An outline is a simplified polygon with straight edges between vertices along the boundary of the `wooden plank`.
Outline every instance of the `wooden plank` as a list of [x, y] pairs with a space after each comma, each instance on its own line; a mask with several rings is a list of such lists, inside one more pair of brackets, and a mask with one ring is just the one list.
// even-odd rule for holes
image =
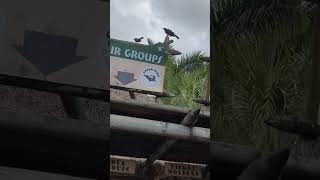
[[[166, 137], [159, 136], [147, 134], [139, 134], [134, 132], [118, 131], [113, 131], [111, 128], [111, 136], [110, 153], [125, 156], [148, 158], [152, 153], [156, 151], [158, 146], [168, 140]], [[162, 160], [184, 162], [189, 162], [196, 163], [205, 164], [209, 161], [208, 157], [210, 156], [210, 143], [194, 142], [187, 140], [180, 140], [165, 153], [161, 158]], [[131, 148], [123, 148], [123, 144]], [[141, 147], [144, 147], [142, 152]]]
[[53, 173], [49, 173], [43, 172], [17, 168], [7, 167], [0, 166], [0, 179], [8, 180], [9, 179], [20, 180], [18, 179], [29, 180], [59, 180], [95, 180], [90, 178], [87, 178], [77, 177], [59, 174]]
[[[170, 147], [174, 145], [177, 141], [177, 139], [169, 139], [158, 147], [158, 148], [155, 152], [150, 155], [146, 162], [146, 166], [151, 165], [155, 160], [160, 158], [163, 154], [167, 152]], [[197, 119], [200, 112], [200, 109], [196, 109], [198, 110], [190, 111], [180, 123], [182, 125], [188, 127], [192, 127], [195, 122]]]
[[68, 1], [60, 0], [51, 1], [33, 0], [27, 1], [12, 0], [12, 1], [0, 1], [0, 18], [2, 20], [0, 31], [0, 74], [15, 76], [63, 84], [103, 90], [108, 90], [109, 70], [109, 65], [107, 60], [106, 51], [107, 41], [106, 34], [108, 30], [109, 20], [106, 15], [109, 5], [109, 1], [104, 2], [102, 1], [72, 0]]
[[[224, 177], [225, 179], [236, 178], [248, 164], [261, 154], [262, 155], [270, 153], [268, 152], [261, 152], [251, 147], [247, 146], [224, 143], [211, 141], [210, 146], [211, 151], [210, 154], [210, 167], [215, 171], [211, 176], [214, 178]], [[317, 159], [309, 160], [301, 158], [297, 159], [291, 156], [290, 156], [287, 164], [284, 169], [284, 173], [286, 177], [285, 180], [295, 177], [295, 178], [320, 179], [320, 160]]]
[[110, 99], [110, 91], [108, 90], [103, 90], [78, 86], [62, 84], [63, 83], [55, 83], [41, 80], [37, 80], [28, 78], [24, 78], [15, 76], [11, 76], [2, 74], [0, 74], [0, 84], [3, 84], [11, 86], [16, 86], [24, 88], [34, 89], [36, 90], [69, 95], [83, 97], [90, 98], [103, 101], [109, 101]]
[[102, 121], [101, 123], [86, 121], [82, 121], [71, 119], [56, 118], [49, 116], [39, 115], [35, 113], [25, 112], [18, 112], [0, 111], [0, 165], [5, 166], [9, 166], [36, 170], [70, 175], [75, 176], [92, 178], [106, 176], [105, 168], [108, 164], [107, 161], [109, 133], [107, 130], [107, 121]]
[[[147, 174], [151, 175], [153, 174], [150, 174], [152, 170], [151, 167], [152, 163], [157, 159], [158, 159], [170, 149], [178, 140], [176, 139], [169, 139], [158, 147], [156, 151], [151, 154], [148, 158], [145, 163], [145, 168], [144, 172]], [[198, 109], [189, 112], [180, 123], [180, 124], [185, 126], [187, 127], [191, 127], [194, 125], [198, 118], [199, 112], [200, 114], [200, 109]], [[146, 178], [152, 178], [152, 176]], [[173, 170], [173, 172], [177, 172], [175, 171]], [[167, 171], [170, 172], [172, 171]]]
[[[180, 123], [180, 120], [183, 119], [190, 110], [190, 108], [176, 106], [160, 104], [152, 103], [146, 103], [129, 100], [127, 101], [111, 99], [110, 104], [110, 108], [111, 114], [115, 114], [120, 115], [129, 116], [154, 120], [171, 122], [172, 123]], [[210, 112], [202, 110], [199, 115], [198, 120], [195, 126], [204, 127], [208, 128], [210, 121]]]
[[106, 126], [107, 122], [95, 123], [90, 122], [85, 120], [81, 121], [74, 119], [59, 119], [51, 116], [39, 115], [35, 113], [29, 112], [20, 112], [0, 111], [0, 128], [7, 128], [12, 130], [21, 132], [48, 135], [64, 139], [71, 139], [85, 141], [107, 141], [109, 136], [107, 130], [106, 132], [107, 127]]
[[156, 92], [143, 90], [130, 88], [117, 86], [111, 85], [110, 84], [110, 88], [114, 89], [125, 90], [123, 91], [134, 92], [143, 94], [147, 94], [154, 95], [160, 98], [169, 97], [175, 97], [175, 95], [171, 93], [163, 91], [164, 92]]
[[170, 123], [158, 121], [150, 120], [146, 119], [123, 116], [111, 114], [110, 117], [110, 126], [111, 130], [117, 131], [134, 132], [134, 133], [147, 134], [166, 137], [171, 138], [197, 142], [210, 143], [210, 129], [197, 127], [190, 128], [180, 124]]

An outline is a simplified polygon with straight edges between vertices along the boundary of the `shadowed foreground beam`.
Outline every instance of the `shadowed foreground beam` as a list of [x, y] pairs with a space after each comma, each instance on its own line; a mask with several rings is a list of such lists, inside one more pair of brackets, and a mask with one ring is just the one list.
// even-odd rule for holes
[[107, 163], [108, 147], [108, 138], [106, 122], [96, 123], [65, 118], [56, 118], [49, 116], [45, 116], [34, 113], [26, 112], [18, 112], [0, 111], [0, 166], [7, 166], [19, 168], [36, 170], [82, 177], [96, 178], [107, 175], [105, 169], [110, 165]]
[[[238, 145], [216, 142], [210, 141], [210, 166], [213, 170], [213, 174], [211, 176], [214, 178], [233, 179], [237, 177], [248, 165], [249, 163], [261, 154], [260, 152], [250, 147], [246, 146]], [[286, 166], [284, 169], [284, 174], [285, 180], [291, 180], [305, 178], [311, 180], [320, 179], [320, 160], [307, 160], [301, 159], [297, 160], [290, 156]], [[265, 153], [261, 153], [263, 155], [267, 153]]]

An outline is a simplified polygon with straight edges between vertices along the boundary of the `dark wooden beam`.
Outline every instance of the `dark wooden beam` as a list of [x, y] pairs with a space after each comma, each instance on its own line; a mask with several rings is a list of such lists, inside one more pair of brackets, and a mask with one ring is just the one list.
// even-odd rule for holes
[[131, 91], [129, 91], [130, 98], [132, 99], [136, 99], [135, 93]]
[[175, 95], [171, 93], [165, 92], [160, 92], [162, 93], [158, 92], [148, 91], [136, 89], [134, 89], [122, 87], [111, 85], [110, 84], [110, 88], [115, 89], [117, 89], [130, 92], [134, 92], [143, 94], [147, 94], [154, 95], [160, 98], [171, 97], [175, 97]]
[[210, 63], [211, 62], [210, 57], [201, 57], [200, 59], [205, 62]]
[[[111, 99], [110, 104], [110, 108], [111, 114], [115, 114], [119, 115], [128, 116], [147, 119], [162, 121], [167, 121], [173, 123], [180, 123], [180, 120], [183, 119], [190, 110], [190, 108], [168, 105], [152, 103], [145, 103], [134, 101], [127, 101], [121, 100]], [[208, 128], [210, 121], [210, 112], [206, 111], [201, 111], [199, 115], [198, 120], [196, 126], [200, 127], [204, 127]]]
[[0, 74], [0, 84], [19, 87], [32, 89], [36, 90], [69, 95], [83, 97], [100, 100], [103, 101], [109, 101], [110, 99], [110, 92], [107, 88], [106, 90], [93, 88], [76, 86], [58, 83], [56, 83], [45, 81], [19, 77]]
[[71, 119], [61, 119], [48, 116], [44, 116], [28, 112], [20, 112], [0, 111], [0, 165], [26, 169], [30, 169], [49, 172], [69, 175], [83, 177], [95, 178], [107, 175], [105, 169], [109, 166], [108, 161], [109, 137], [107, 129], [107, 122], [95, 123], [87, 121], [82, 121]]
[[[149, 156], [145, 163], [145, 171], [148, 175], [149, 174], [148, 171], [150, 171], [152, 166], [153, 162], [158, 159], [165, 153], [167, 152], [169, 148], [175, 144], [178, 140], [176, 139], [170, 139], [168, 140], [159, 146], [157, 150]], [[184, 118], [181, 122], [180, 124], [188, 127], [192, 127], [195, 123], [197, 120], [198, 116], [200, 112], [200, 108], [196, 110], [190, 111]]]
[[[268, 154], [271, 152], [261, 152], [251, 147], [240, 145], [230, 144], [212, 141], [210, 144], [210, 162], [209, 166], [212, 168], [214, 173], [210, 175], [213, 179], [217, 179], [221, 178], [226, 179], [235, 179], [254, 159], [260, 155]], [[313, 160], [296, 159], [291, 156], [288, 161], [284, 169], [285, 180], [300, 179], [320, 179], [320, 160], [315, 159]]]
[[201, 104], [205, 106], [209, 106], [210, 105], [210, 101], [209, 100], [201, 99], [194, 99], [193, 101], [197, 103]]

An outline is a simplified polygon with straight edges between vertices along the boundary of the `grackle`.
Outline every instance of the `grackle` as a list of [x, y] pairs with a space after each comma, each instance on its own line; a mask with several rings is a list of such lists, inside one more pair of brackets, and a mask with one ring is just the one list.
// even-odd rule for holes
[[141, 42], [141, 40], [145, 37], [141, 37], [139, 38], [134, 38], [134, 41], [137, 42]]
[[179, 38], [172, 30], [165, 28], [163, 28], [166, 34], [170, 36], [176, 37], [178, 40]]

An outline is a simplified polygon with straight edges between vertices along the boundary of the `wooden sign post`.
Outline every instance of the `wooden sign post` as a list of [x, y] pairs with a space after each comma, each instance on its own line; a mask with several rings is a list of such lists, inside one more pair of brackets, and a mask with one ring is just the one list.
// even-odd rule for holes
[[153, 92], [163, 92], [163, 88], [165, 69], [165, 60], [167, 56], [164, 50], [162, 43], [158, 43], [153, 45], [146, 45], [113, 39], [110, 39], [110, 85], [122, 87], [130, 89], [135, 89]]

